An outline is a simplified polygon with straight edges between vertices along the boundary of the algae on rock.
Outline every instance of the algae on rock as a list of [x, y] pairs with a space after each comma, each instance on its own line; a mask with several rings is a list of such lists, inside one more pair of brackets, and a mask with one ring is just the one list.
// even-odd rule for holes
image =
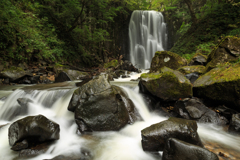
[[177, 69], [183, 66], [186, 66], [187, 64], [187, 60], [176, 54], [172, 52], [166, 51], [159, 51], [155, 53], [155, 55], [152, 60], [151, 65], [150, 71], [151, 73], [160, 71], [162, 67], [166, 66], [172, 69]]
[[231, 107], [240, 111], [240, 106], [239, 108], [240, 102], [240, 71], [239, 73], [240, 67], [240, 63], [235, 64], [231, 65], [226, 65], [221, 67], [215, 68], [205, 74], [197, 79], [194, 83], [193, 90], [194, 96], [196, 96], [200, 98], [205, 98], [219, 102], [223, 103], [230, 104], [229, 107]]
[[140, 90], [144, 92], [144, 91], [149, 92], [153, 95], [165, 101], [175, 101], [179, 99], [180, 98], [192, 97], [192, 86], [190, 82], [183, 74], [178, 71], [176, 71], [166, 67], [163, 67], [160, 71], [160, 73], [146, 73], [141, 75], [141, 79], [139, 83], [141, 89], [143, 87], [145, 88]]

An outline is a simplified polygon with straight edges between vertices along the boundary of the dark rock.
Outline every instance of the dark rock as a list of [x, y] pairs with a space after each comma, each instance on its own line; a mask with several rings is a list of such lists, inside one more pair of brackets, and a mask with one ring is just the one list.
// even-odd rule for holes
[[91, 76], [86, 72], [77, 71], [77, 70], [64, 69], [64, 71], [57, 71], [60, 72], [56, 75], [55, 80], [55, 82], [73, 81], [76, 80], [82, 80], [91, 78]]
[[125, 70], [135, 72], [139, 72], [139, 70], [133, 66], [133, 64], [129, 61], [125, 60], [125, 62], [124, 60], [118, 68], [117, 66], [117, 70]]
[[191, 59], [189, 64], [190, 66], [197, 65], [206, 65], [207, 61], [207, 57], [206, 56], [199, 53], [198, 53], [194, 55], [192, 59]]
[[164, 149], [163, 156], [162, 160], [219, 160], [218, 156], [204, 148], [186, 142], [173, 138], [169, 138], [167, 141], [167, 142]]
[[237, 114], [238, 112], [223, 105], [221, 105], [215, 108], [216, 113], [217, 111], [220, 115], [224, 116], [229, 122], [231, 119], [233, 114]]
[[122, 77], [122, 78], [126, 76], [127, 71], [123, 70], [116, 70], [115, 73], [117, 76], [118, 77]]
[[146, 128], [141, 131], [142, 139], [142, 146], [144, 151], [153, 151], [151, 152], [158, 151], [163, 151], [165, 145], [169, 137], [170, 138], [175, 138], [197, 145], [201, 147], [203, 147], [203, 145], [201, 141], [197, 132], [197, 125], [196, 121], [177, 118], [172, 117], [167, 120], [150, 126]]
[[170, 68], [175, 70], [183, 66], [186, 66], [187, 64], [187, 60], [183, 58], [177, 54], [174, 53], [169, 51], [157, 51], [154, 56], [151, 63], [150, 73], [156, 72], [159, 71], [161, 72], [161, 68], [166, 67]]
[[27, 140], [22, 140], [24, 141], [18, 142], [11, 148], [11, 149], [15, 151], [18, 151], [28, 148], [28, 144]]
[[236, 114], [233, 114], [232, 117], [228, 130], [228, 132], [235, 134], [239, 134], [240, 136], [240, 113]]
[[225, 119], [224, 119], [221, 117], [214, 111], [205, 106], [199, 99], [194, 97], [195, 98], [186, 98], [182, 100], [178, 100], [175, 104], [174, 107], [174, 111], [180, 115], [182, 117], [186, 119], [196, 120], [196, 121], [204, 123], [213, 123], [221, 125], [226, 123]]
[[150, 93], [154, 96], [158, 97], [164, 101], [175, 101], [179, 99], [179, 98], [183, 98], [192, 97], [192, 85], [188, 79], [181, 73], [178, 71], [176, 71], [166, 67], [162, 67], [164, 68], [161, 68], [161, 73], [146, 73], [141, 75], [141, 79], [139, 83], [140, 89], [140, 91], [147, 94]]
[[67, 81], [71, 81], [71, 79], [68, 75], [68, 74], [64, 72], [61, 72], [58, 74], [59, 75], [55, 77], [55, 81], [56, 83], [61, 82]]
[[46, 152], [47, 152], [47, 151], [52, 143], [53, 142], [47, 142], [39, 144], [34, 144], [34, 146], [30, 146], [28, 149], [24, 149], [19, 152], [19, 157], [22, 158], [30, 158], [36, 156], [37, 156]]
[[39, 82], [40, 78], [40, 76], [32, 76], [34, 77], [29, 77], [29, 79], [31, 82], [31, 84], [37, 84]]
[[190, 80], [190, 81], [192, 84], [198, 79], [199, 75], [198, 73], [189, 73], [191, 74], [186, 74], [185, 77]]
[[97, 77], [81, 86], [74, 92], [73, 97], [70, 103], [71, 107], [70, 110], [73, 106], [77, 106], [75, 113], [75, 120], [78, 125], [81, 132], [86, 131], [101, 131], [118, 130], [125, 126], [128, 123], [132, 123], [140, 117], [132, 101], [128, 98], [126, 93], [120, 88], [116, 86], [111, 86], [108, 80], [108, 75], [101, 75]]
[[31, 139], [31, 141], [42, 142], [50, 140], [54, 140], [59, 139], [59, 134], [60, 130], [59, 125], [52, 121], [41, 115], [37, 115], [39, 116], [29, 116], [19, 120], [11, 124], [11, 125], [9, 128], [8, 135], [10, 147], [16, 144], [18, 142], [20, 142], [25, 139]]
[[9, 78], [5, 78], [2, 82], [4, 84], [9, 84], [10, 82]]

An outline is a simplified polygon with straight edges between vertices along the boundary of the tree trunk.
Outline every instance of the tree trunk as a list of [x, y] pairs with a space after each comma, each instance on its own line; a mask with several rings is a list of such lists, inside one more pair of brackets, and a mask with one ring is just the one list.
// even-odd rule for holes
[[193, 25], [196, 25], [197, 24], [197, 20], [193, 7], [191, 0], [185, 0], [183, 1], [187, 4], [191, 17], [191, 18]]

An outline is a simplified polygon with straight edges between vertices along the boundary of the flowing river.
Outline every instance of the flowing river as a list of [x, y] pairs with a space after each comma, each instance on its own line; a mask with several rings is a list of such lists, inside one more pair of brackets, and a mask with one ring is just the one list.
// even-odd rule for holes
[[[74, 82], [67, 82], [59, 87], [56, 85], [52, 87], [43, 87], [44, 89], [39, 88], [27, 89], [22, 90], [20, 85], [20, 89], [7, 88], [3, 88], [0, 92], [1, 97], [7, 96], [7, 98], [0, 100], [0, 119], [6, 119], [4, 120], [0, 120], [0, 126], [8, 124], [0, 129], [0, 160], [16, 160], [22, 158], [18, 158], [18, 152], [12, 151], [10, 148], [8, 140], [8, 129], [11, 123], [26, 116], [41, 114], [54, 121], [60, 125], [60, 139], [56, 141], [45, 153], [33, 158], [28, 158], [32, 160], [37, 160], [50, 159], [61, 154], [62, 155], [66, 154], [77, 155], [81, 154], [81, 150], [89, 150], [94, 160], [156, 160], [160, 158], [157, 156], [143, 151], [141, 144], [141, 130], [151, 125], [167, 119], [168, 118], [160, 116], [156, 113], [149, 111], [144, 100], [139, 92], [138, 82], [130, 81], [132, 79], [136, 79], [140, 74], [132, 74], [130, 79], [120, 79], [110, 83], [113, 85], [118, 85], [124, 89], [139, 111], [144, 120], [144, 121], [133, 123], [135, 124], [125, 126], [124, 128], [117, 132], [114, 131], [110, 132], [97, 132], [87, 135], [82, 135], [77, 132], [77, 126], [74, 121], [74, 113], [67, 110], [67, 108], [74, 90], [76, 89]], [[198, 132], [201, 138], [205, 142], [210, 142], [227, 149], [236, 151], [236, 153], [240, 153], [240, 137], [233, 136], [225, 132], [223, 128], [212, 125], [202, 124], [198, 124]], [[15, 109], [19, 108], [17, 101], [18, 98], [24, 98], [28, 98], [32, 100], [29, 107], [26, 115], [17, 117], [13, 115]]]

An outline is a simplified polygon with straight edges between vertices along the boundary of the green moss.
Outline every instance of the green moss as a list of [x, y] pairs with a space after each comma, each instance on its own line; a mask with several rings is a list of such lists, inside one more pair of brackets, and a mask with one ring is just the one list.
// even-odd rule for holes
[[17, 67], [13, 66], [9, 68], [4, 70], [5, 71], [9, 72], [7, 71], [11, 72], [15, 71], [20, 72], [25, 70], [20, 67]]
[[159, 73], [145, 73], [141, 75], [141, 78], [148, 79], [156, 79], [161, 77], [163, 75]]
[[104, 68], [108, 68], [113, 67], [115, 68], [119, 63], [118, 60], [114, 59], [116, 60], [113, 60], [109, 62], [104, 64]]
[[178, 71], [179, 71], [184, 74], [188, 74], [196, 72], [200, 74], [203, 74], [205, 71], [205, 66], [199, 65], [195, 65], [193, 66], [184, 66], [178, 69]]

